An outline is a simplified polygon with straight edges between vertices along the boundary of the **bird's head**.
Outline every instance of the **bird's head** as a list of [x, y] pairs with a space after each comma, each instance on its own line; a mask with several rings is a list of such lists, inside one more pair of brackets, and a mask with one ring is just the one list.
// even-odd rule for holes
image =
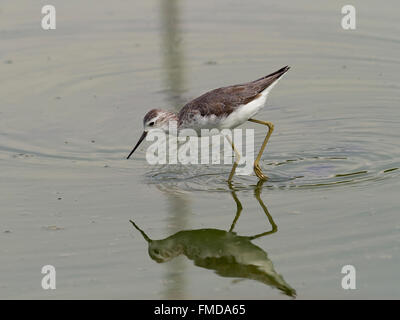
[[168, 127], [168, 125], [170, 118], [170, 112], [159, 109], [152, 109], [144, 116], [143, 121], [144, 130], [145, 132], [153, 129], [161, 129], [165, 131]]
[[159, 129], [163, 130], [164, 132], [168, 133], [169, 129], [169, 121], [177, 121], [178, 119], [176, 114], [169, 111], [158, 109], [152, 109], [144, 116], [143, 121], [143, 126], [144, 130], [139, 140], [129, 155], [128, 155], [127, 159], [131, 158], [130, 157], [138, 147], [145, 138], [150, 130]]

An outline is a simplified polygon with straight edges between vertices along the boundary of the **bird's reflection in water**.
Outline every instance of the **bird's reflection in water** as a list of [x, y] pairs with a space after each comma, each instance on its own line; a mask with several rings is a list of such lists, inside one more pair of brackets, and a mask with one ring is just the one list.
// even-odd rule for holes
[[292, 297], [296, 297], [296, 291], [286, 282], [282, 276], [275, 271], [273, 264], [264, 250], [252, 243], [252, 240], [277, 232], [277, 228], [267, 208], [260, 197], [262, 181], [255, 188], [254, 195], [265, 213], [272, 228], [265, 232], [251, 236], [241, 236], [237, 234], [233, 230], [242, 210], [242, 206], [232, 186], [230, 185], [232, 196], [236, 204], [237, 208], [236, 214], [229, 231], [207, 228], [208, 229], [185, 230], [180, 231], [164, 239], [158, 240], [152, 240], [132, 221], [133, 226], [140, 232], [148, 244], [148, 251], [151, 258], [159, 263], [166, 262], [182, 254], [194, 262], [195, 265], [204, 268], [214, 270], [219, 276], [255, 280], [276, 288], [280, 290], [285, 294]]

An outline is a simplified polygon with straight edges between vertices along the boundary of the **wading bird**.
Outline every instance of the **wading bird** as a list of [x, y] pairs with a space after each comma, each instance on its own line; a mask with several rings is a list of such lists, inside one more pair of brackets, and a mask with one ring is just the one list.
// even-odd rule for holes
[[[159, 109], [152, 109], [145, 115], [143, 120], [144, 130], [142, 135], [136, 145], [127, 157], [129, 159], [130, 157], [147, 135], [148, 131], [154, 129], [161, 129], [168, 134], [168, 125], [170, 121], [176, 121], [178, 131], [183, 129], [190, 128], [200, 133], [202, 128], [206, 129], [215, 128], [219, 130], [226, 129], [232, 129], [248, 121], [260, 124], [265, 125], [269, 128], [268, 132], [260, 149], [254, 163], [254, 171], [258, 178], [262, 180], [268, 180], [267, 176], [263, 174], [259, 164], [262, 155], [275, 126], [271, 122], [259, 120], [253, 118], [264, 106], [269, 92], [282, 76], [289, 70], [289, 66], [285, 66], [277, 71], [259, 79], [247, 83], [229, 86], [215, 89], [204, 94], [188, 103], [177, 113]], [[235, 171], [240, 159], [240, 155], [230, 138], [226, 136], [236, 154], [236, 158], [229, 176], [228, 181], [232, 180]]]

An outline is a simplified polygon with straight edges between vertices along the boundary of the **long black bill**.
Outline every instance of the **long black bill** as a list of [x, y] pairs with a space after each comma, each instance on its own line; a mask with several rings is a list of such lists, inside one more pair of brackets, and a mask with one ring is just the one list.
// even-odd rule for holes
[[135, 147], [133, 149], [128, 156], [127, 159], [131, 158], [130, 157], [138, 147], [144, 139], [146, 137], [147, 133], [147, 131], [144, 131], [141, 136]]

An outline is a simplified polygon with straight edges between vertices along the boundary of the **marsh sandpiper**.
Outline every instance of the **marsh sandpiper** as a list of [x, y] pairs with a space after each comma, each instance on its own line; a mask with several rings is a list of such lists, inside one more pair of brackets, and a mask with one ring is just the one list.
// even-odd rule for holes
[[[282, 68], [268, 75], [253, 81], [242, 84], [234, 85], [215, 89], [204, 94], [186, 104], [178, 113], [175, 113], [160, 109], [152, 109], [145, 115], [143, 120], [144, 130], [139, 140], [126, 159], [130, 157], [147, 135], [148, 131], [154, 129], [161, 129], [168, 134], [168, 125], [170, 121], [176, 121], [178, 130], [189, 128], [194, 129], [199, 135], [202, 129], [210, 129], [215, 128], [219, 130], [226, 129], [232, 129], [248, 121], [260, 124], [265, 125], [269, 128], [268, 132], [254, 162], [254, 171], [257, 177], [262, 180], [267, 180], [268, 178], [261, 170], [259, 162], [270, 137], [273, 131], [274, 126], [271, 122], [259, 120], [253, 118], [264, 106], [269, 92], [283, 75], [289, 70], [289, 65]], [[240, 158], [240, 155], [230, 138], [226, 136], [236, 154], [236, 158], [229, 176], [228, 181], [231, 182]]]

